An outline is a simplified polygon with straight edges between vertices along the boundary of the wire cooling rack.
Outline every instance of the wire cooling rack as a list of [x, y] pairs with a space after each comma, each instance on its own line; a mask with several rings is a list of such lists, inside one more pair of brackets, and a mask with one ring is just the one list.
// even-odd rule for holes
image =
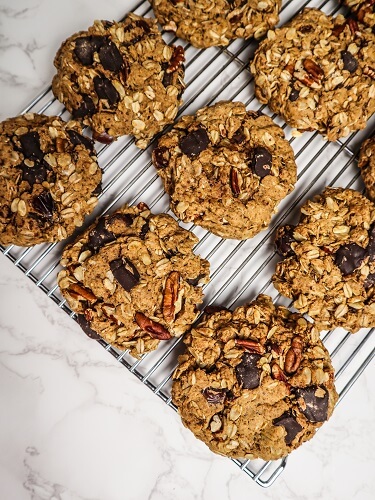
[[[198, 50], [182, 41], [177, 41], [186, 47], [186, 89], [183, 103], [178, 116], [192, 114], [201, 107], [223, 99], [244, 101], [248, 109], [260, 109], [274, 118], [283, 128], [294, 149], [298, 167], [298, 180], [295, 190], [281, 204], [268, 229], [247, 241], [223, 240], [200, 228], [190, 224], [180, 224], [201, 238], [195, 250], [211, 262], [211, 282], [205, 286], [205, 306], [212, 303], [235, 307], [253, 299], [259, 293], [269, 293], [279, 304], [290, 305], [289, 301], [277, 294], [270, 279], [278, 259], [274, 252], [273, 241], [275, 231], [281, 225], [295, 222], [299, 212], [298, 207], [307, 199], [324, 189], [326, 185], [363, 189], [356, 162], [356, 156], [361, 142], [371, 134], [375, 121], [371, 120], [365, 131], [353, 134], [347, 139], [333, 143], [324, 142], [317, 133], [305, 133], [298, 137], [293, 137], [290, 128], [264, 106], [260, 107], [254, 96], [253, 81], [248, 66], [257, 43], [240, 40], [234, 41], [226, 48], [214, 48]], [[133, 139], [125, 136], [109, 146], [97, 145], [99, 162], [104, 171], [103, 190], [97, 209], [86, 221], [85, 227], [97, 216], [112, 210], [125, 203], [133, 204], [143, 200], [156, 213], [169, 211], [168, 198], [151, 163], [152, 143], [144, 152], [136, 148]], [[354, 335], [338, 330], [323, 333], [322, 338], [331, 355], [336, 371], [336, 384], [341, 401], [371, 361], [375, 354], [375, 342], [372, 330], [364, 329]], [[172, 374], [177, 364], [177, 358], [184, 348], [180, 338], [161, 344], [157, 351], [135, 360], [126, 352], [120, 352], [102, 340], [97, 341], [122, 364], [173, 409], [170, 393]], [[56, 280], [63, 243], [39, 245], [27, 249], [11, 246], [0, 250], [61, 308], [73, 318], [73, 314], [59, 292]], [[261, 487], [269, 487], [285, 468], [287, 459], [268, 462], [258, 460], [232, 460]], [[285, 23], [303, 7], [318, 7], [330, 15], [340, 11], [339, 0], [311, 1], [285, 0], [282, 6], [280, 25]], [[21, 112], [32, 111], [69, 119], [69, 114], [55, 98], [49, 86]], [[127, 8], [141, 15], [153, 16], [148, 1], [128, 1]], [[177, 40], [165, 32], [164, 37], [169, 43]]]

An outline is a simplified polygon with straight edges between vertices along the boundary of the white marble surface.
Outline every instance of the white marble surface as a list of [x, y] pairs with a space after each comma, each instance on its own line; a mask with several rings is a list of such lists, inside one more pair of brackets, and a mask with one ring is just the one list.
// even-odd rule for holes
[[[367, 500], [375, 497], [374, 456], [374, 365], [369, 367], [340, 405], [329, 423], [324, 426], [313, 440], [291, 455], [287, 468], [270, 489], [264, 491], [229, 461], [212, 454], [181, 425], [176, 414], [163, 403], [97, 344], [84, 336], [74, 322], [12, 265], [6, 257], [0, 256], [0, 498], [6, 500], [133, 500], [248, 499], [287, 499]], [[61, 41], [73, 32], [86, 27], [96, 18], [118, 18], [138, 2], [123, 0], [102, 1], [90, 0], [0, 0], [0, 117], [14, 116], [42, 88], [49, 83], [53, 74], [53, 56]]]

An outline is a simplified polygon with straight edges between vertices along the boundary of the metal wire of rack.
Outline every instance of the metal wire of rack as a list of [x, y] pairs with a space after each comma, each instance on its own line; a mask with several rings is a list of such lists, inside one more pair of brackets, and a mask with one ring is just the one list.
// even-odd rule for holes
[[[291, 306], [290, 302], [276, 293], [270, 279], [277, 260], [272, 244], [275, 231], [281, 225], [294, 220], [298, 215], [298, 206], [328, 185], [363, 189], [355, 161], [360, 143], [369, 136], [375, 120], [371, 120], [365, 131], [355, 133], [344, 140], [333, 143], [323, 141], [318, 133], [307, 133], [293, 138], [290, 128], [266, 107], [260, 107], [254, 96], [252, 77], [248, 69], [249, 61], [257, 45], [254, 41], [234, 41], [228, 47], [199, 50], [179, 40], [184, 45], [186, 54], [186, 92], [177, 119], [183, 114], [192, 114], [201, 107], [222, 100], [240, 100], [253, 109], [260, 109], [271, 116], [284, 129], [286, 136], [293, 145], [298, 167], [298, 180], [295, 190], [280, 204], [279, 211], [273, 218], [268, 228], [250, 240], [242, 241], [221, 239], [199, 227], [189, 224], [180, 224], [194, 233], [201, 239], [194, 249], [211, 262], [211, 281], [205, 288], [205, 306], [216, 302], [233, 308], [252, 299], [259, 293], [267, 293], [281, 304]], [[112, 210], [126, 202], [132, 204], [145, 201], [154, 212], [170, 212], [166, 195], [151, 163], [151, 149], [155, 139], [145, 151], [137, 150], [132, 138], [126, 137], [109, 146], [97, 145], [99, 162], [104, 171], [103, 189], [97, 209], [84, 223], [86, 228], [96, 216]], [[364, 329], [355, 335], [337, 330], [323, 333], [322, 338], [331, 355], [336, 371], [336, 383], [341, 401], [375, 356], [375, 343], [372, 329]], [[161, 346], [155, 351], [135, 360], [126, 352], [119, 351], [100, 339], [100, 344], [169, 406], [176, 410], [170, 396], [172, 374], [177, 365], [177, 357], [182, 351], [182, 338], [177, 338]], [[11, 246], [0, 250], [61, 308], [72, 317], [74, 316], [59, 292], [56, 282], [60, 256], [64, 243], [39, 245], [25, 249]], [[286, 467], [287, 458], [278, 461], [244, 460], [232, 460], [261, 487], [271, 486]], [[304, 7], [318, 7], [331, 15], [341, 10], [337, 0], [308, 0], [302, 1], [284, 0], [279, 23], [284, 24]], [[32, 111], [69, 118], [69, 114], [55, 98], [48, 86], [21, 113]], [[142, 0], [132, 2], [131, 10], [141, 15], [152, 16], [149, 2]], [[177, 40], [165, 32], [165, 38], [169, 43]]]

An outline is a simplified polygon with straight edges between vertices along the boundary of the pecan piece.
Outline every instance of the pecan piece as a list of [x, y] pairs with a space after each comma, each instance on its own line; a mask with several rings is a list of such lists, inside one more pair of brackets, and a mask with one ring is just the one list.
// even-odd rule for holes
[[80, 299], [79, 298], [79, 297], [84, 299], [92, 303], [96, 302], [97, 299], [95, 295], [88, 289], [82, 286], [81, 286], [77, 283], [72, 283], [68, 289], [69, 292], [72, 297]]
[[179, 285], [180, 277], [180, 273], [176, 271], [172, 271], [169, 275], [166, 280], [163, 296], [162, 307], [163, 312], [163, 316], [166, 322], [170, 322], [174, 321], [175, 315], [175, 303], [178, 297]]
[[151, 337], [160, 340], [168, 340], [172, 338], [169, 332], [159, 323], [155, 322], [140, 312], [135, 313], [135, 320], [139, 327], [146, 332], [150, 334]]
[[57, 137], [56, 140], [56, 148], [57, 152], [61, 153], [66, 151], [66, 149], [68, 142], [67, 140], [60, 137]]
[[238, 173], [236, 169], [232, 168], [230, 172], [230, 182], [232, 191], [234, 196], [238, 196], [240, 193], [239, 183], [238, 178]]
[[185, 61], [184, 50], [182, 46], [176, 46], [174, 48], [172, 56], [169, 62], [169, 65], [166, 70], [166, 73], [172, 73], [176, 71], [184, 62]]
[[248, 351], [255, 353], [262, 354], [266, 351], [263, 345], [256, 341], [248, 339], [235, 339], [235, 344], [243, 348]]
[[375, 5], [375, 0], [369, 0], [369, 1], [364, 3], [360, 8], [357, 15], [359, 21], [362, 22], [363, 22], [366, 15], [367, 14], [371, 14], [371, 7]]
[[308, 58], [306, 58], [303, 63], [304, 68], [306, 71], [316, 83], [320, 83], [320, 82], [324, 75], [324, 72], [318, 64], [317, 64], [312, 60]]
[[352, 34], [353, 35], [354, 35], [359, 31], [358, 24], [356, 20], [352, 18], [348, 18], [350, 19], [347, 19], [347, 23], [349, 27]]
[[139, 202], [137, 206], [138, 209], [142, 211], [149, 210], [149, 208], [146, 203], [142, 202]]
[[289, 374], [296, 372], [301, 362], [302, 358], [303, 344], [302, 339], [297, 335], [292, 341], [291, 348], [287, 352], [285, 358], [284, 368], [286, 373]]
[[104, 144], [111, 144], [116, 139], [112, 136], [111, 136], [105, 132], [99, 133], [95, 131], [93, 133], [93, 138], [94, 140]]
[[271, 366], [272, 377], [275, 379], [286, 383], [287, 382], [287, 378], [285, 374], [278, 364], [275, 362], [273, 362]]

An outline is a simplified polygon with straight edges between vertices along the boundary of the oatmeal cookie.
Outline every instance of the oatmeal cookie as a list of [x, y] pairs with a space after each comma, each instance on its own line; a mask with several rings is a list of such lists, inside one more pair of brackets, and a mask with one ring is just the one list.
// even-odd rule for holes
[[335, 18], [315, 9], [306, 9], [290, 22], [279, 29], [269, 31], [266, 40], [261, 43], [251, 64], [251, 70], [254, 76], [256, 97], [263, 103], [267, 103], [273, 111], [281, 115], [288, 124], [300, 131], [318, 131], [330, 141], [334, 141], [366, 126], [367, 121], [375, 111], [375, 36], [370, 29], [358, 25], [354, 19], [345, 19], [341, 14]]
[[279, 18], [278, 14], [281, 6], [281, 0], [218, 0], [214, 1], [210, 0], [150, 0], [157, 19], [164, 29], [175, 32], [177, 36], [188, 41], [195, 47], [202, 48], [213, 46], [227, 46], [232, 39], [239, 38], [247, 39], [253, 37], [259, 39], [271, 28], [277, 24]]
[[245, 105], [239, 102], [230, 102], [222, 101], [210, 107], [206, 107], [198, 111], [195, 116], [184, 116], [172, 130], [159, 139], [157, 147], [153, 152], [153, 162], [170, 197], [170, 206], [174, 213], [185, 222], [189, 221], [201, 226], [219, 236], [227, 238], [248, 239], [267, 227], [279, 203], [293, 188], [296, 181], [296, 167], [293, 151], [281, 128], [273, 122], [271, 118], [258, 112], [246, 111]]
[[306, 202], [301, 208], [301, 217], [297, 226], [287, 226], [278, 231], [276, 238], [276, 247], [283, 260], [277, 264], [273, 280], [274, 285], [280, 293], [294, 300], [293, 305], [299, 312], [308, 314], [315, 322], [316, 327], [320, 330], [342, 327], [354, 334], [360, 327], [375, 327], [375, 205], [355, 190], [338, 188], [326, 188], [323, 193]]
[[183, 79], [184, 75], [184, 51], [182, 47], [169, 46], [163, 41], [155, 20], [142, 17], [129, 13], [123, 22], [96, 21], [89, 29], [75, 34], [64, 42], [57, 53], [54, 63], [57, 69], [52, 85], [54, 94], [76, 118], [92, 128], [94, 138], [100, 142], [109, 143], [120, 136], [130, 134], [136, 138], [136, 145], [141, 148], [145, 148], [152, 137], [173, 121], [176, 116], [184, 87]]
[[82, 225], [85, 215], [91, 213], [97, 203], [97, 196], [100, 192], [102, 173], [98, 165], [92, 141], [83, 135], [80, 125], [76, 122], [71, 121], [67, 123], [55, 116], [50, 117], [29, 113], [0, 122], [0, 244], [5, 245], [13, 244], [21, 246], [30, 246], [44, 242], [53, 242], [65, 239], [74, 232], [77, 227]]
[[198, 241], [195, 235], [181, 228], [173, 218], [165, 214], [153, 215], [143, 202], [134, 207], [125, 206], [111, 215], [102, 216], [71, 244], [66, 247], [63, 253], [61, 263], [65, 269], [58, 274], [58, 284], [71, 309], [78, 314], [78, 323], [90, 337], [101, 337], [117, 348], [123, 350], [129, 349], [131, 355], [138, 357], [147, 352], [156, 349], [160, 341], [181, 335], [190, 328], [198, 315], [197, 304], [202, 303], [203, 293], [200, 285], [209, 282], [209, 263], [193, 253], [193, 247]]
[[373, 201], [375, 201], [375, 136], [368, 139], [362, 144], [359, 155], [358, 165], [361, 170], [361, 174], [366, 188], [366, 193], [369, 198]]
[[375, 28], [375, 0], [343, 0], [343, 3], [349, 7], [356, 16], [359, 21], [370, 27]]
[[261, 295], [254, 301], [233, 311], [224, 310], [209, 315], [184, 338], [188, 352], [179, 357], [179, 365], [174, 374], [172, 397], [184, 424], [214, 452], [238, 458], [273, 460], [283, 457], [314, 436], [316, 431], [331, 415], [338, 397], [334, 385], [334, 372], [328, 352], [324, 347], [315, 328], [299, 314], [293, 314], [284, 307], [276, 307], [269, 296]]

